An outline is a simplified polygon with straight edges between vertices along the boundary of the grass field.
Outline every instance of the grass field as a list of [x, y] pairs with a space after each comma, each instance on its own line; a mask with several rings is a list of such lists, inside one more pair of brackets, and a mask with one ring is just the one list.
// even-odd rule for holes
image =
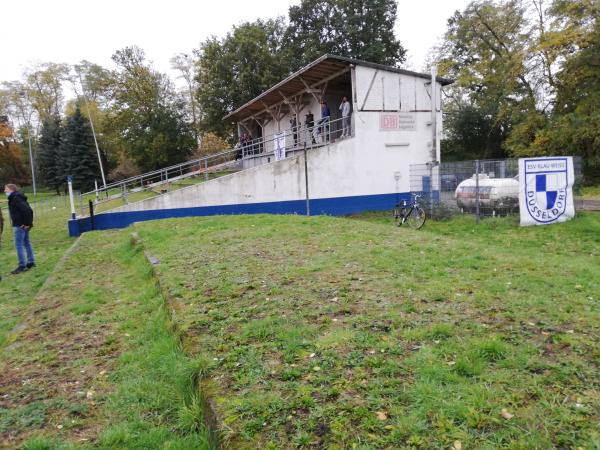
[[[141, 245], [131, 243], [131, 229], [85, 234], [48, 281], [47, 276], [73, 241], [66, 237], [65, 210], [39, 219], [31, 235], [40, 265], [33, 271], [0, 281], [0, 447], [32, 449], [100, 448], [105, 449], [211, 449], [207, 420], [217, 429], [221, 448], [443, 449], [600, 449], [600, 214], [582, 214], [567, 224], [519, 229], [515, 218], [485, 220], [477, 227], [469, 216], [427, 223], [421, 232], [393, 227], [387, 215], [369, 214], [348, 218], [285, 216], [227, 216], [138, 223]], [[15, 263], [12, 243], [7, 242], [0, 255], [3, 274]], [[152, 269], [146, 261], [142, 248], [161, 261]]]
[[600, 283], [600, 215], [587, 214], [568, 223], [549, 227], [518, 228], [515, 218], [488, 220], [476, 227], [471, 218], [457, 218], [447, 222], [429, 223], [419, 232], [391, 227], [386, 216], [373, 215], [364, 220], [287, 216], [220, 217], [144, 223], [137, 226], [148, 250], [162, 262], [156, 267], [189, 354], [213, 361], [202, 389], [212, 399], [219, 422], [222, 442], [230, 448], [457, 448], [499, 449], [600, 448]]

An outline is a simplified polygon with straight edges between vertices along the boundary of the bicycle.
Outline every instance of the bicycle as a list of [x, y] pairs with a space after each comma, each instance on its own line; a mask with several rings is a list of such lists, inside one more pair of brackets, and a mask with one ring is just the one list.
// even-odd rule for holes
[[414, 229], [420, 229], [424, 224], [426, 220], [425, 212], [418, 202], [420, 195], [412, 194], [413, 199], [409, 204], [405, 199], [400, 203], [396, 204], [394, 211], [394, 220], [397, 226], [402, 226], [406, 221], [410, 227]]

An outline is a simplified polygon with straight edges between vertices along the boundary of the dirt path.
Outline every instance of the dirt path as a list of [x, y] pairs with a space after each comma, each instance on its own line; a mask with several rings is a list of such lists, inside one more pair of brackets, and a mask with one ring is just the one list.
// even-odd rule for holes
[[107, 375], [113, 367], [115, 358], [121, 351], [121, 340], [115, 326], [99, 318], [109, 313], [110, 303], [118, 299], [118, 280], [107, 289], [99, 287], [107, 282], [106, 274], [118, 269], [119, 263], [109, 256], [116, 244], [114, 240], [108, 239], [98, 246], [90, 245], [90, 238], [83, 238], [83, 245], [73, 246], [59, 263], [25, 313], [26, 320], [17, 327], [13, 343], [5, 348], [0, 363], [1, 378], [0, 383], [0, 446], [13, 448], [25, 438], [40, 431], [47, 431], [66, 437], [72, 441], [85, 442], [93, 438], [102, 422], [96, 413], [99, 403], [103, 403], [107, 389]]

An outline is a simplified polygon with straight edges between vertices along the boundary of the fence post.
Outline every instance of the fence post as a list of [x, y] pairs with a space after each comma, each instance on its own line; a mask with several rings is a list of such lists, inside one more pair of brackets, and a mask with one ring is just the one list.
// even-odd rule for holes
[[477, 160], [475, 161], [476, 167], [476, 223], [479, 223], [480, 219], [480, 197], [479, 180], [480, 162], [481, 161]]
[[204, 175], [205, 181], [208, 181], [208, 165], [207, 158], [205, 158], [204, 161]]
[[69, 198], [71, 210], [71, 214], [72, 220], [76, 218], [75, 206], [74, 201], [74, 195], [72, 187], [72, 177], [68, 175], [67, 180], [68, 186]]
[[433, 160], [428, 164], [429, 166], [429, 180], [430, 178], [429, 187], [429, 206], [430, 204], [429, 217], [433, 219], [433, 212], [434, 208], [433, 203], [433, 195], [434, 183], [433, 174], [434, 162]]
[[80, 209], [80, 215], [83, 216], [84, 214], [83, 197], [83, 196], [80, 191], [79, 195]]
[[89, 200], [88, 204], [89, 208], [89, 210], [91, 229], [92, 231], [95, 230], [95, 224], [94, 209], [94, 205], [92, 200]]
[[309, 186], [308, 174], [307, 159], [307, 155], [306, 142], [304, 142], [304, 147], [303, 151], [304, 155], [304, 161], [305, 179], [305, 183], [306, 205], [306, 215], [310, 217], [310, 207]]

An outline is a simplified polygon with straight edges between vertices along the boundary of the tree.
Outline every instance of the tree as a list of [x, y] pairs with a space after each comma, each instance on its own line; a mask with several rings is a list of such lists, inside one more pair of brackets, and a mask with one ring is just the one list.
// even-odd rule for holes
[[445, 138], [441, 143], [442, 154], [445, 161], [451, 160], [456, 161], [467, 159], [484, 159], [502, 157], [504, 153], [502, 145], [509, 131], [508, 126], [498, 127], [491, 114], [481, 107], [466, 102], [458, 104], [450, 102], [446, 109], [444, 118]]
[[230, 148], [229, 144], [226, 141], [211, 133], [207, 133], [202, 136], [201, 144], [195, 151], [193, 156], [196, 158], [200, 158], [215, 154], [220, 153]]
[[100, 173], [97, 157], [90, 126], [87, 120], [82, 114], [80, 108], [77, 106], [74, 113], [67, 120], [62, 137], [59, 155], [64, 179], [68, 175], [73, 176], [73, 184], [74, 188], [84, 192], [93, 189], [95, 180], [99, 179]]
[[182, 78], [186, 84], [185, 93], [183, 97], [187, 99], [185, 103], [187, 107], [186, 109], [189, 115], [191, 127], [197, 144], [199, 144], [200, 138], [200, 128], [199, 123], [200, 111], [196, 95], [198, 88], [197, 67], [196, 62], [190, 54], [180, 53], [171, 58], [171, 66], [180, 73], [179, 78]]
[[396, 66], [404, 62], [406, 51], [395, 36], [393, 31], [397, 16], [397, 1], [391, 0], [302, 0], [300, 4], [289, 7], [289, 26], [285, 34], [286, 47], [290, 53], [289, 60], [292, 69], [296, 70], [326, 53], [349, 57], [387, 65]]
[[456, 83], [447, 91], [450, 101], [447, 105], [448, 117], [446, 124], [448, 139], [443, 145], [444, 154], [453, 157], [488, 157], [550, 155], [580, 155], [584, 157], [584, 168], [588, 181], [600, 179], [600, 113], [597, 106], [600, 101], [600, 34], [599, 26], [600, 4], [597, 0], [533, 0], [507, 0], [503, 1], [475, 0], [462, 12], [457, 12], [448, 20], [448, 30], [439, 52], [440, 74], [457, 79]]
[[289, 65], [283, 51], [283, 38], [285, 27], [282, 17], [278, 19], [245, 23], [235, 27], [223, 39], [211, 38], [204, 42], [197, 53], [199, 57], [197, 78], [198, 87], [196, 96], [202, 110], [201, 129], [206, 132], [212, 132], [223, 138], [231, 138], [232, 128], [221, 119], [229, 112], [255, 97], [282, 78], [288, 73]]
[[56, 190], [57, 194], [60, 194], [60, 187], [66, 183], [64, 170], [62, 168], [62, 162], [60, 158], [61, 144], [61, 120], [59, 116], [55, 116], [51, 120], [47, 120], [43, 122], [38, 142], [38, 147], [37, 168], [43, 184]]
[[[548, 85], [544, 70], [545, 62], [539, 63], [539, 27], [531, 25], [527, 18], [528, 12], [520, 0], [510, 0], [497, 3], [490, 0], [475, 0], [462, 12], [457, 11], [448, 21], [448, 28], [439, 51], [438, 63], [440, 75], [453, 78], [457, 81], [447, 91], [450, 101], [446, 108], [456, 120], [450, 119], [447, 123], [448, 134], [454, 138], [443, 145], [446, 151], [450, 150], [450, 145], [459, 143], [479, 146], [471, 149], [457, 147], [452, 150], [457, 155], [499, 158], [506, 156], [506, 140], [516, 124], [539, 118], [539, 107], [548, 97]], [[471, 126], [468, 120], [474, 120]]]
[[50, 120], [62, 111], [63, 93], [62, 83], [66, 80], [70, 70], [69, 65], [49, 62], [38, 65], [27, 69], [25, 73], [26, 80], [25, 89], [33, 107], [36, 111], [40, 122]]
[[116, 52], [112, 58], [118, 67], [117, 71], [113, 74], [111, 120], [124, 145], [127, 157], [134, 161], [137, 166], [146, 171], [183, 161], [187, 158], [195, 146], [194, 138], [189, 125], [185, 121], [183, 104], [176, 94], [173, 86], [167, 76], [153, 70], [146, 62], [143, 50], [136, 47], [128, 47]]
[[107, 107], [111, 99], [111, 89], [114, 83], [113, 74], [108, 70], [97, 64], [82, 59], [81, 63], [73, 65], [74, 75], [70, 79], [78, 95], [81, 94], [86, 96], [88, 101], [95, 103], [101, 107]]
[[546, 122], [530, 133], [529, 145], [515, 146], [515, 155], [578, 155], [583, 157], [583, 167], [587, 183], [597, 183], [600, 179], [600, 91], [600, 3], [592, 0], [575, 1], [559, 0], [554, 2], [551, 13], [555, 20], [555, 24], [551, 51], [560, 54], [567, 55], [556, 75], [557, 92], [555, 106]]
[[21, 185], [30, 184], [30, 175], [28, 169], [23, 161], [21, 157], [22, 152], [18, 145], [14, 142], [14, 137], [12, 128], [6, 115], [0, 115], [0, 185], [11, 183]]

